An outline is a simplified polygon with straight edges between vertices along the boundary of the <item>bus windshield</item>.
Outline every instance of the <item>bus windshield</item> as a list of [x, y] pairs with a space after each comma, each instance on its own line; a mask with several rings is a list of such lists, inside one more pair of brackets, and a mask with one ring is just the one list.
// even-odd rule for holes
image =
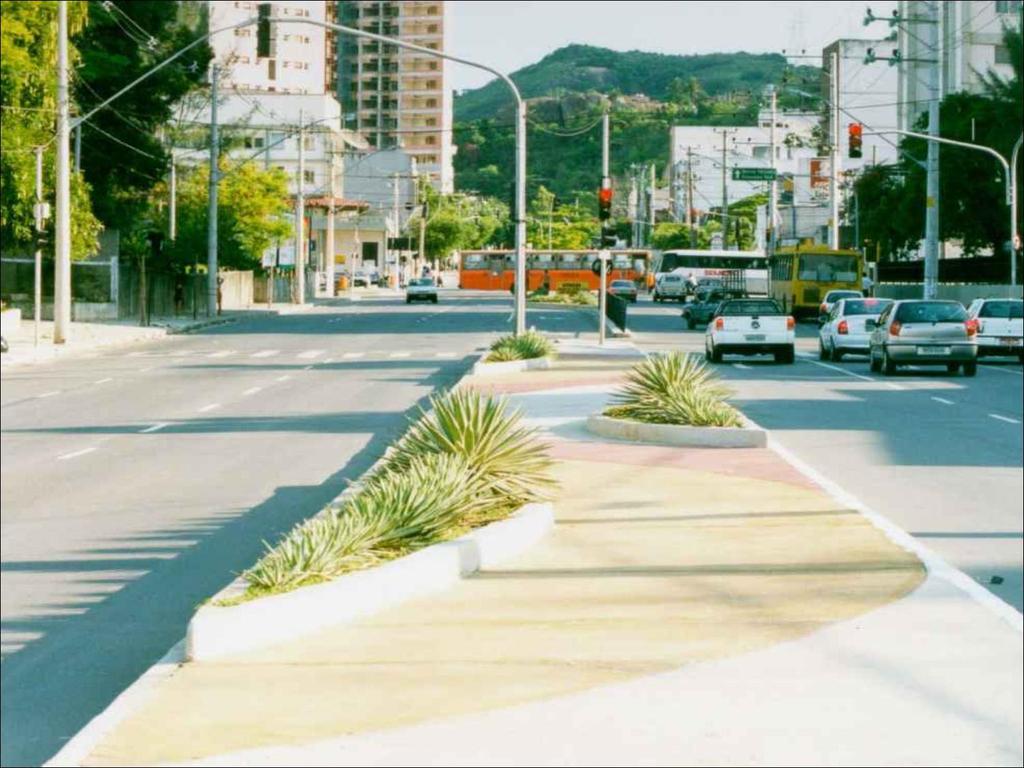
[[857, 270], [857, 259], [855, 255], [833, 254], [800, 254], [797, 273], [797, 279], [804, 281], [809, 281], [829, 283], [836, 282], [853, 282], [858, 279]]

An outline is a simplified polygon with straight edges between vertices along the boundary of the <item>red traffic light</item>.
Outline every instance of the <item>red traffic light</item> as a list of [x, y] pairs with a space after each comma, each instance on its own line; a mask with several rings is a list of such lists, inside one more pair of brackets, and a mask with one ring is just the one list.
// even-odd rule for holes
[[848, 156], [851, 158], [862, 158], [862, 135], [863, 129], [861, 123], [850, 123], [848, 127], [848, 143], [849, 147]]
[[603, 187], [598, 191], [599, 213], [599, 220], [608, 220], [611, 216], [611, 211], [613, 192], [610, 187]]

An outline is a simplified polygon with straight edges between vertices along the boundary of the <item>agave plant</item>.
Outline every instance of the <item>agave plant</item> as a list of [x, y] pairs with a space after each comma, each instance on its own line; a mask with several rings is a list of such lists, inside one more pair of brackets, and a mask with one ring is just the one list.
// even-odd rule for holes
[[543, 335], [535, 331], [529, 331], [517, 336], [509, 336], [501, 337], [492, 344], [487, 360], [491, 362], [514, 360], [533, 359], [552, 355], [555, 351], [552, 343]]
[[383, 468], [384, 472], [405, 472], [416, 457], [432, 454], [453, 454], [464, 458], [472, 469], [478, 473], [492, 503], [518, 505], [546, 497], [555, 484], [548, 470], [552, 463], [547, 454], [547, 446], [538, 440], [536, 431], [522, 426], [518, 413], [508, 411], [506, 402], [468, 390], [456, 390], [445, 395], [431, 399], [433, 412], [417, 421], [392, 450]]
[[666, 423], [696, 426], [739, 426], [742, 422], [736, 411], [723, 400], [730, 393], [698, 357], [677, 352], [649, 357], [629, 371], [626, 383], [613, 397], [614, 406], [607, 411], [609, 415], [656, 423]]

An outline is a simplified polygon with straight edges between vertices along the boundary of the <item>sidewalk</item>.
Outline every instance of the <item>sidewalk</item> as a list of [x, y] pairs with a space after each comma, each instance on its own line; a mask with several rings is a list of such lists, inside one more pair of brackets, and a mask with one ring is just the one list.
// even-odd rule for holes
[[948, 582], [925, 572], [917, 558], [892, 543], [862, 515], [837, 503], [771, 450], [673, 448], [602, 440], [584, 431], [584, 416], [599, 409], [634, 358], [631, 346], [613, 341], [602, 354], [590, 344], [567, 342], [552, 369], [467, 380], [466, 385], [509, 396], [548, 437], [562, 488], [555, 502], [556, 528], [527, 554], [498, 569], [486, 569], [442, 595], [419, 599], [356, 624], [222, 661], [183, 665], [164, 678], [90, 754], [84, 764], [324, 765], [929, 764], [1019, 764], [1021, 760], [1022, 635]]

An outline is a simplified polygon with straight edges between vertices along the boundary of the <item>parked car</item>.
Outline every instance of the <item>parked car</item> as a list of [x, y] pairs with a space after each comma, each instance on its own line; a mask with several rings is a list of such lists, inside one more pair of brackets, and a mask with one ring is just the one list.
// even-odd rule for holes
[[795, 321], [792, 316], [788, 316], [773, 299], [730, 299], [720, 304], [707, 328], [705, 335], [705, 356], [710, 361], [721, 362], [725, 354], [755, 355], [760, 354], [773, 354], [777, 363], [793, 363], [795, 359]]
[[863, 298], [865, 294], [861, 291], [846, 289], [835, 289], [827, 292], [819, 307], [819, 323], [823, 323], [831, 311], [835, 303], [842, 298]]
[[613, 280], [608, 287], [608, 293], [619, 297], [632, 303], [637, 303], [637, 289], [635, 284], [629, 280]]
[[408, 284], [406, 290], [406, 303], [408, 304], [414, 301], [429, 301], [435, 304], [439, 301], [436, 287], [433, 278], [428, 277], [412, 278]]
[[870, 331], [866, 326], [867, 320], [876, 321], [883, 310], [893, 302], [888, 299], [864, 298], [842, 298], [835, 303], [819, 331], [819, 359], [824, 360], [829, 359], [838, 363], [845, 354], [868, 355], [870, 350]]
[[685, 301], [687, 293], [687, 285], [684, 276], [678, 273], [666, 273], [659, 276], [656, 281], [652, 299], [656, 302], [660, 302], [668, 300]]
[[968, 307], [968, 317], [975, 322], [978, 348], [978, 356], [1017, 356], [1019, 361], [1024, 365], [1024, 301], [1017, 299], [989, 298], [976, 300]]
[[725, 300], [730, 298], [727, 292], [721, 288], [712, 291], [687, 304], [682, 311], [682, 317], [686, 323], [688, 328], [692, 330], [701, 325], [705, 325], [710, 321], [719, 305]]
[[950, 373], [955, 373], [962, 367], [965, 376], [975, 376], [977, 369], [976, 323], [968, 317], [967, 311], [959, 302], [938, 300], [898, 300], [886, 307], [876, 322], [867, 321], [867, 327], [871, 330], [870, 343], [870, 366], [872, 371], [890, 375], [895, 373], [899, 365], [911, 364], [924, 365], [945, 365]]

